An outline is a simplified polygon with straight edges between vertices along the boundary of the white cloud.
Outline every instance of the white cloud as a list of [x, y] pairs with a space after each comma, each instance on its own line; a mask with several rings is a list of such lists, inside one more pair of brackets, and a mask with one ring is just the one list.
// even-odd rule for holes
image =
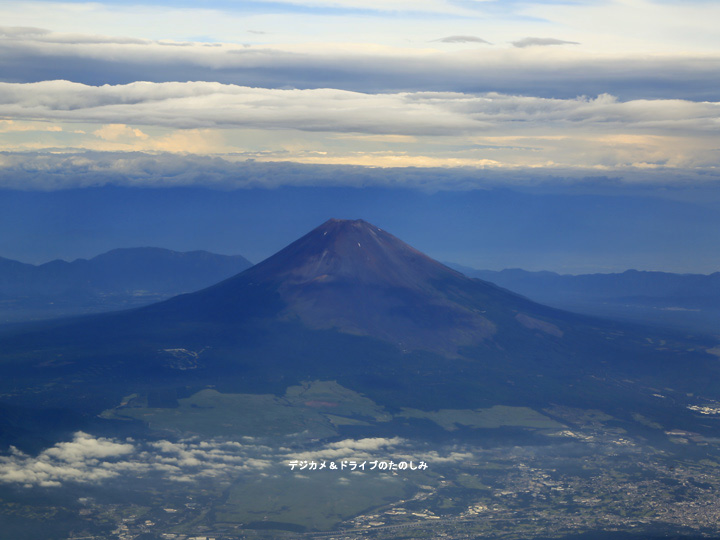
[[0, 133], [35, 132], [49, 132], [53, 133], [62, 132], [63, 128], [61, 126], [44, 123], [38, 123], [18, 122], [11, 120], [0, 120]]
[[719, 7], [716, 2], [693, 0], [678, 2], [647, 0], [593, 2], [585, 1], [528, 2], [425, 0], [293, 0], [283, 2], [264, 0], [252, 3], [252, 9], [247, 9], [243, 2], [218, 4], [203, 2], [194, 7], [93, 2], [41, 2], [29, 0], [4, 2], [0, 10], [0, 19], [5, 24], [27, 28], [15, 33], [16, 37], [48, 38], [34, 30], [40, 12], [60, 33], [77, 34], [89, 29], [108, 35], [125, 35], [135, 39], [170, 39], [185, 41], [196, 35], [200, 27], [214, 41], [253, 41], [258, 35], [250, 31], [269, 31], [287, 43], [348, 41], [398, 45], [409, 40], [426, 41], [429, 35], [473, 35], [481, 26], [484, 38], [497, 43], [534, 35], [560, 35], [569, 40], [587, 42], [595, 52], [703, 51], [717, 50], [717, 34], [715, 22], [720, 16]]
[[[477, 12], [467, 9], [459, 8], [457, 4], [444, 0], [284, 0], [284, 3], [305, 7], [312, 7], [360, 10], [371, 10], [385, 12], [412, 12], [455, 14], [462, 15], [473, 14]], [[274, 0], [259, 0], [263, 2], [274, 2]]]
[[77, 432], [71, 441], [59, 443], [35, 456], [31, 456], [14, 449], [7, 456], [0, 456], [0, 483], [20, 484], [25, 486], [58, 487], [66, 483], [96, 483], [121, 476], [139, 478], [154, 475], [173, 482], [193, 481], [203, 478], [231, 478], [243, 473], [260, 471], [273, 465], [272, 461], [256, 456], [264, 447], [248, 445], [217, 440], [201, 441], [192, 439], [175, 442], [161, 441], [146, 443], [135, 441], [120, 441]]
[[141, 130], [132, 128], [124, 124], [108, 124], [93, 132], [93, 134], [102, 139], [110, 141], [127, 140], [139, 139], [144, 140], [148, 139], [148, 135], [142, 132]]
[[377, 450], [382, 448], [393, 447], [406, 442], [403, 438], [395, 437], [393, 438], [368, 438], [356, 440], [352, 439], [348, 439], [328, 444], [327, 447], [334, 449], [342, 449], [350, 451], [359, 449], [364, 450]]
[[[6, 28], [0, 35], [0, 71], [7, 74], [4, 80], [16, 82], [59, 79], [72, 76], [74, 81], [95, 85], [151, 81], [215, 81], [253, 87], [335, 88], [370, 93], [395, 93], [399, 90], [502, 91], [511, 94], [563, 97], [609, 93], [628, 99], [651, 97], [680, 97], [697, 101], [720, 99], [720, 55], [717, 50], [696, 52], [679, 46], [660, 54], [659, 50], [636, 53], [626, 46], [614, 51], [587, 48], [585, 35], [557, 32], [565, 41], [582, 42], [582, 45], [555, 47], [515, 47], [509, 42], [526, 43], [520, 29], [475, 37], [477, 21], [465, 27], [453, 25], [445, 35], [429, 18], [415, 36], [399, 34], [396, 21], [388, 19], [377, 36], [352, 39], [352, 30], [338, 30], [338, 35], [322, 39], [314, 35], [325, 27], [337, 28], [336, 20], [311, 28], [310, 35], [284, 40], [257, 40], [257, 33], [238, 38], [237, 24], [233, 26], [233, 40], [221, 43], [84, 34], [76, 27], [66, 34], [42, 29]], [[497, 45], [470, 43], [470, 38], [491, 41]], [[395, 35], [396, 41], [382, 41], [384, 35]], [[132, 13], [133, 21], [145, 20], [141, 14]], [[434, 42], [427, 40], [439, 35], [449, 36]], [[304, 27], [304, 22], [293, 20], [293, 27]], [[160, 12], [148, 15], [148, 20], [160, 17]], [[273, 32], [270, 37], [285, 36], [284, 32]], [[466, 41], [448, 45], [447, 41]]]
[[126, 443], [118, 443], [105, 438], [96, 438], [82, 432], [77, 432], [72, 442], [60, 442], [54, 447], [45, 451], [42, 455], [54, 459], [74, 463], [96, 458], [106, 458], [123, 456], [134, 453], [134, 445]]
[[[408, 92], [373, 94], [334, 89], [266, 89], [207, 82], [171, 83], [138, 82], [126, 85], [91, 86], [65, 81], [47, 81], [38, 83], [0, 83], [0, 115], [9, 119], [0, 123], [0, 147], [8, 151], [73, 151], [80, 149], [108, 152], [185, 153], [222, 156], [227, 160], [293, 161], [297, 163], [389, 167], [416, 167], [531, 168], [552, 170], [562, 168], [617, 170], [636, 167], [715, 170], [720, 164], [716, 149], [719, 145], [720, 103], [670, 99], [641, 99], [624, 101], [610, 95], [564, 99], [494, 93]], [[122, 174], [136, 159], [113, 160], [112, 173]], [[28, 154], [26, 171], [39, 161]], [[11, 158], [5, 168], [19, 166], [18, 158]], [[64, 164], [76, 167], [78, 158], [68, 158]], [[157, 175], [168, 176], [156, 167], [151, 168]], [[31, 130], [45, 131], [42, 137]]]
[[369, 438], [357, 440], [349, 439], [327, 444], [323, 447], [309, 451], [297, 453], [291, 453], [286, 456], [287, 460], [297, 459], [301, 460], [322, 459], [373, 459], [374, 455], [378, 459], [386, 459], [395, 455], [395, 448], [402, 445], [406, 445], [410, 442], [396, 436], [395, 438]]
[[266, 474], [274, 469], [281, 473], [288, 472], [287, 463], [293, 460], [341, 460], [346, 459], [383, 460], [423, 460], [440, 464], [468, 460], [473, 454], [452, 448], [445, 450], [429, 450], [423, 445], [399, 438], [371, 438], [356, 440], [351, 439], [292, 450], [287, 448], [274, 448], [256, 443], [243, 443], [218, 439], [202, 440], [195, 438], [173, 441], [163, 440], [146, 442], [130, 440], [122, 441], [94, 436], [78, 431], [71, 441], [59, 443], [34, 457], [13, 449], [9, 455], [0, 456], [0, 483], [47, 487], [59, 487], [67, 483], [97, 483], [122, 476], [126, 479], [156, 478], [174, 482], [192, 482], [207, 478], [230, 480], [244, 474]]
[[41, 43], [62, 44], [150, 44], [151, 40], [125, 37], [116, 37], [96, 35], [90, 35], [82, 33], [56, 33], [44, 28], [28, 27], [18, 27], [0, 26], [0, 39], [22, 40], [26, 39]]
[[434, 42], [449, 43], [474, 43], [491, 44], [486, 40], [476, 36], [460, 35], [453, 35], [438, 39], [432, 41]]
[[583, 43], [588, 42], [598, 49], [622, 46], [629, 50], [657, 53], [661, 51], [682, 51], [693, 50], [717, 53], [717, 22], [720, 18], [720, 5], [716, 2], [689, 0], [681, 2], [671, 2], [660, 0], [614, 0], [606, 2], [528, 2], [523, 5], [522, 11], [525, 15], [543, 20], [557, 28], [566, 28], [583, 37]]
[[553, 38], [528, 37], [512, 42], [515, 47], [521, 48], [535, 46], [567, 45], [579, 45], [579, 42], [569, 41]]
[[494, 93], [472, 94], [453, 92], [414, 92], [370, 94], [333, 89], [287, 90], [256, 88], [207, 82], [167, 83], [138, 82], [126, 85], [91, 86], [65, 81], [46, 81], [37, 83], [0, 83], [0, 115], [10, 119], [76, 122], [91, 122], [116, 124], [96, 131], [97, 135], [112, 141], [130, 135], [144, 140], [144, 132], [128, 128], [125, 124], [182, 128], [251, 128], [403, 135], [446, 135], [491, 133], [499, 128], [512, 132], [535, 133], [561, 128], [566, 131], [581, 128], [607, 132], [618, 127], [645, 132], [689, 132], [714, 134], [720, 121], [720, 103], [662, 99], [621, 101], [607, 93], [594, 98], [555, 99]]
[[34, 458], [15, 450], [8, 456], [0, 456], [0, 482], [49, 487], [59, 486], [64, 482], [96, 482], [117, 476], [120, 472], [111, 460], [115, 458], [124, 458], [132, 454], [135, 450], [133, 445], [94, 437], [79, 431], [71, 442], [60, 443]]

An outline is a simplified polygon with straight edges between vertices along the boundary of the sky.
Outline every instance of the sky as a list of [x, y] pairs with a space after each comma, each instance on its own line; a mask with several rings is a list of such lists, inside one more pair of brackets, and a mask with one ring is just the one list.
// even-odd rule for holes
[[[0, 203], [17, 191], [41, 193], [124, 187], [132, 190], [195, 188], [231, 191], [271, 190], [281, 200], [291, 188], [338, 189], [322, 210], [291, 208], [287, 223], [310, 222], [310, 216], [345, 217], [331, 212], [351, 198], [367, 198], [364, 190], [390, 190], [383, 208], [407, 191], [428, 194], [504, 190], [565, 198], [570, 229], [587, 230], [582, 211], [589, 195], [604, 196], [605, 221], [624, 211], [618, 222], [646, 221], [628, 234], [639, 242], [624, 250], [637, 256], [592, 255], [592, 243], [602, 236], [605, 224], [588, 234], [583, 251], [560, 237], [547, 256], [523, 264], [522, 253], [532, 251], [527, 235], [499, 235], [517, 255], [503, 260], [500, 251], [461, 248], [474, 231], [450, 227], [442, 218], [410, 228], [389, 211], [375, 214], [380, 226], [390, 221], [420, 240], [438, 230], [456, 239], [452, 249], [431, 248], [434, 256], [453, 256], [460, 263], [477, 267], [534, 266], [566, 271], [638, 268], [707, 272], [720, 270], [720, 256], [711, 255], [720, 204], [720, 38], [715, 21], [720, 20], [720, 4], [712, 0], [382, 0], [240, 0], [74, 1], [0, 1]], [[6, 223], [8, 239], [0, 242], [0, 256], [36, 262], [55, 257], [91, 256], [93, 250], [114, 248], [109, 239], [101, 245], [66, 224], [54, 225], [68, 240], [27, 245], [31, 218]], [[210, 246], [261, 258], [280, 248], [263, 235], [275, 211], [269, 200], [265, 213], [239, 235], [250, 240], [221, 243], [209, 233], [190, 247]], [[656, 211], [658, 198], [685, 205], [687, 214], [710, 217], [683, 221], [684, 244], [698, 247], [690, 253], [662, 240], [677, 235], [677, 219]], [[121, 235], [113, 242], [164, 242], [166, 247], [186, 245], [170, 233], [166, 237]], [[554, 234], [551, 224], [558, 209], [553, 202], [536, 221], [537, 234]], [[363, 217], [375, 208], [367, 205], [348, 218]], [[404, 210], [413, 224], [419, 207]], [[284, 238], [306, 233], [288, 228]], [[458, 209], [448, 202], [448, 216]], [[88, 230], [94, 212], [87, 211]]]

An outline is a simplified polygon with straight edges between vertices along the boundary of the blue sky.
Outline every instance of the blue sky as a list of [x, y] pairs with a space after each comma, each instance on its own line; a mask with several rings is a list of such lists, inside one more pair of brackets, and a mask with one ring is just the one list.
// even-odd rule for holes
[[[285, 186], [362, 188], [355, 175], [331, 175], [334, 167], [361, 167], [367, 185], [433, 192], [449, 190], [534, 189], [547, 193], [597, 184], [597, 178], [608, 178], [606, 189], [622, 199], [638, 188], [655, 191], [660, 197], [683, 190], [688, 201], [705, 207], [720, 183], [720, 34], [716, 30], [720, 4], [706, 1], [614, 0], [607, 1], [355, 0], [91, 2], [85, 1], [0, 1], [0, 189], [54, 191], [101, 185], [142, 187], [229, 189], [277, 189]], [[658, 267], [666, 259], [659, 255], [615, 264]], [[267, 163], [269, 172], [244, 180], [252, 163]], [[686, 268], [712, 268], [713, 263], [694, 264], [686, 255]], [[297, 174], [298, 167], [316, 167], [317, 174]], [[662, 232], [667, 226], [659, 221], [654, 228]]]
[[194, 187], [149, 189], [106, 186], [56, 191], [12, 191], [0, 196], [0, 228], [15, 232], [0, 238], [0, 253], [20, 260], [39, 263], [52, 258], [90, 257], [116, 247], [160, 246], [181, 251], [200, 249], [229, 254], [242, 254], [257, 263], [331, 217], [366, 219], [438, 259], [478, 268], [500, 269], [514, 266], [532, 270], [549, 269], [566, 273], [611, 272], [634, 268], [684, 272], [690, 271], [711, 272], [717, 270], [717, 246], [720, 242], [720, 207], [658, 197], [646, 189], [625, 194], [577, 191], [521, 191], [502, 188], [488, 190], [427, 192], [399, 187], [331, 187], [308, 186], [222, 191]]

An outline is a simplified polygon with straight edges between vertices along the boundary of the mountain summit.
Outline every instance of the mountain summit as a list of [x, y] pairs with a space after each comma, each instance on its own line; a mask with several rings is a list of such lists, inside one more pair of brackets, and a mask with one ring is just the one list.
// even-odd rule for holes
[[429, 279], [452, 274], [458, 278], [460, 274], [430, 258], [383, 230], [363, 220], [345, 220], [331, 219], [260, 264], [254, 275], [285, 279], [288, 284], [300, 285], [315, 282], [342, 282], [367, 285], [371, 284], [389, 287], [418, 288]]
[[[206, 290], [172, 300], [155, 308], [162, 310], [171, 309], [177, 313], [192, 313], [215, 321], [220, 314], [225, 320], [259, 315], [258, 309], [266, 317], [269, 306], [277, 306], [275, 316], [281, 320], [298, 320], [311, 329], [332, 329], [351, 334], [369, 336], [391, 342], [404, 350], [425, 349], [455, 355], [459, 346], [478, 344], [496, 335], [497, 327], [488, 314], [509, 318], [516, 316], [523, 307], [528, 308], [532, 303], [514, 294], [482, 281], [468, 278], [427, 256], [383, 230], [362, 220], [343, 220], [331, 219], [269, 258], [246, 271]], [[535, 320], [529, 315], [521, 315], [513, 324], [519, 327], [533, 326], [532, 331], [546, 331], [558, 338], [563, 332], [552, 323]]]

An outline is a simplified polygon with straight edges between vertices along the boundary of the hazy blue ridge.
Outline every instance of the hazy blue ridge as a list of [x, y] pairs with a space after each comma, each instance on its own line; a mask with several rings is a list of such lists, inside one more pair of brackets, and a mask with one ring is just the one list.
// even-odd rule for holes
[[179, 252], [159, 248], [143, 247], [116, 249], [89, 259], [78, 259], [71, 262], [56, 260], [40, 265], [25, 264], [8, 259], [0, 259], [0, 318], [6, 322], [111, 310], [146, 304], [179, 294], [204, 288], [249, 268], [253, 264], [240, 255], [230, 256], [213, 254], [205, 251]]
[[663, 272], [630, 270], [620, 273], [604, 273], [569, 275], [546, 271], [533, 272], [515, 268], [499, 271], [479, 270], [459, 265], [447, 263], [453, 268], [469, 276], [491, 282], [545, 304], [590, 314], [680, 327], [686, 329], [715, 333], [720, 329], [720, 272], [709, 274], [679, 274]]

